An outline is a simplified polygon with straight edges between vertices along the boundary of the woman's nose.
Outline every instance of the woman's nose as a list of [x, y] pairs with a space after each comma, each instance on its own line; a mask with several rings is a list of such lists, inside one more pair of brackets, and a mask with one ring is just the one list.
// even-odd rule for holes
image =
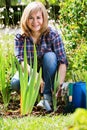
[[36, 23], [37, 21], [36, 17], [35, 19], [34, 17], [33, 22]]

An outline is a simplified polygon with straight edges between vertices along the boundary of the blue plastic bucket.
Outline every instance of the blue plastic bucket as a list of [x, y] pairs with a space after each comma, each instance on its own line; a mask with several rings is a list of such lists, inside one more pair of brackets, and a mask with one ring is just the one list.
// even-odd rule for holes
[[72, 101], [75, 108], [86, 108], [86, 83], [84, 82], [75, 82], [77, 83], [73, 83], [73, 97]]

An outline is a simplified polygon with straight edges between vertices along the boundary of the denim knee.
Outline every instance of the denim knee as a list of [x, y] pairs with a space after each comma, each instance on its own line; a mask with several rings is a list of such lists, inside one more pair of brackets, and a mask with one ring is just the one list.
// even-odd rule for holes
[[53, 52], [49, 52], [45, 54], [43, 58], [43, 69], [48, 71], [50, 74], [54, 74], [56, 70], [58, 65], [57, 64], [57, 58], [55, 53]]
[[43, 65], [42, 67], [43, 71], [43, 74], [42, 72], [44, 83], [45, 81], [44, 92], [42, 93], [47, 94], [51, 95], [51, 94], [54, 84], [54, 79], [55, 73], [58, 67], [56, 54], [53, 52], [50, 52], [46, 53], [43, 57], [43, 63], [42, 61]]
[[18, 70], [12, 78], [11, 81], [11, 90], [16, 91], [19, 93], [20, 89], [20, 82], [19, 77], [19, 73]]
[[20, 91], [20, 83], [19, 79], [12, 78], [11, 83], [11, 90], [15, 91], [19, 93]]

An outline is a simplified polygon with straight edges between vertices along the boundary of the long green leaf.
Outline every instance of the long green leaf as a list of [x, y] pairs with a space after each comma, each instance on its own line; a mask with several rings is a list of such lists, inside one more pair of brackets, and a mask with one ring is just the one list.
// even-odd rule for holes
[[[0, 76], [1, 90], [2, 96], [4, 104], [4, 107], [7, 108], [10, 98], [9, 96], [10, 96], [8, 88], [7, 87], [9, 86], [6, 86], [6, 73], [5, 75], [6, 71], [6, 65], [5, 67], [6, 60], [7, 59], [3, 57], [3, 52], [2, 54], [3, 51], [1, 51], [0, 56]], [[2, 48], [0, 45], [1, 49], [2, 50]]]
[[[27, 98], [30, 102], [31, 105], [32, 100], [33, 100], [31, 96], [31, 94], [34, 90], [35, 82], [36, 84], [37, 71], [37, 55], [36, 50], [34, 45], [34, 58], [33, 71], [31, 75], [30, 74], [30, 79], [29, 84], [30, 82], [29, 86], [32, 86], [27, 88], [29, 88], [29, 92], [27, 96], [29, 97], [29, 99]], [[28, 102], [28, 101], [27, 100], [27, 102]]]
[[[37, 83], [36, 83], [34, 91], [32, 96], [33, 102], [30, 102], [33, 104], [30, 106], [35, 106], [34, 105], [36, 100], [39, 92], [40, 87], [40, 83], [42, 74], [42, 71], [41, 68], [37, 79]], [[31, 113], [33, 107], [31, 109], [31, 111], [28, 112]]]
[[26, 104], [25, 106], [26, 102], [26, 89], [28, 81], [28, 76], [27, 65], [27, 61], [26, 48], [26, 42], [24, 42], [24, 71], [23, 73], [22, 69], [20, 65], [20, 71], [19, 72], [20, 76], [20, 80], [21, 92], [21, 113], [24, 113], [25, 115], [26, 111], [26, 106], [25, 108]]
[[41, 78], [41, 69], [38, 75], [37, 77], [37, 54], [35, 46], [34, 47], [34, 58], [33, 69], [32, 67], [32, 63], [30, 63], [30, 69], [31, 67], [29, 78], [29, 82], [28, 80], [28, 76], [27, 65], [27, 61], [26, 48], [26, 44], [24, 44], [24, 74], [22, 71], [21, 65], [19, 71], [20, 75], [20, 79], [21, 91], [21, 114], [24, 115], [32, 112], [33, 107], [35, 102], [36, 101], [39, 90]]
[[54, 81], [54, 85], [53, 98], [53, 107], [54, 111], [56, 111], [57, 105], [57, 100], [56, 96], [55, 96], [59, 85], [59, 81], [60, 79], [59, 74], [60, 73], [56, 72]]

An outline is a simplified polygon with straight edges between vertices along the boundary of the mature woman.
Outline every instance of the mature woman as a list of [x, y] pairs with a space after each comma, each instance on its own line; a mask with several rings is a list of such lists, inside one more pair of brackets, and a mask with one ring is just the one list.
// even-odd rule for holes
[[[60, 35], [57, 31], [48, 26], [48, 16], [47, 11], [44, 5], [40, 2], [30, 2], [24, 10], [21, 20], [21, 34], [17, 34], [15, 40], [15, 54], [18, 60], [22, 66], [23, 69], [24, 67], [24, 40], [26, 39], [27, 58], [27, 65], [29, 75], [30, 73], [30, 65], [29, 67], [30, 61], [30, 55], [32, 59], [33, 62], [34, 54], [34, 44], [35, 44], [37, 52], [38, 64], [38, 70], [40, 66], [41, 68], [42, 66], [42, 79], [41, 84], [44, 83], [44, 87], [43, 94], [44, 100], [47, 100], [51, 105], [52, 101], [52, 92], [54, 85], [54, 80], [55, 72], [58, 71], [60, 76], [60, 82], [59, 87], [60, 85], [60, 88], [64, 81], [66, 73], [66, 67], [67, 63], [66, 56], [63, 43]], [[18, 91], [20, 90], [20, 83], [18, 75], [16, 75], [12, 78], [11, 83], [11, 88]], [[44, 105], [42, 100], [38, 105], [38, 106], [42, 104], [43, 107]], [[58, 93], [57, 91], [57, 95], [58, 97]]]

